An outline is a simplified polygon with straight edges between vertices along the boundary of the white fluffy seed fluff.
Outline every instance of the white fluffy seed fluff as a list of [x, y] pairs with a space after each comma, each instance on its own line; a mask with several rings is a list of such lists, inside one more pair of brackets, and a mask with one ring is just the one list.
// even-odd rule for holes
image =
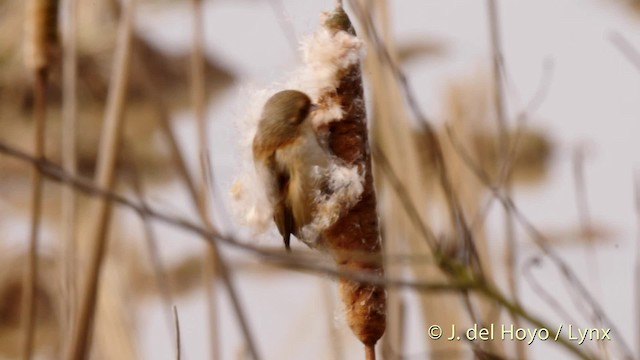
[[[266, 180], [256, 171], [252, 157], [251, 146], [265, 101], [272, 95], [281, 89], [297, 89], [308, 94], [315, 104], [321, 97], [323, 101], [313, 115], [312, 121], [315, 128], [342, 118], [343, 112], [340, 106], [330, 95], [335, 92], [340, 81], [341, 71], [360, 61], [363, 55], [363, 42], [355, 36], [343, 31], [334, 32], [321, 26], [318, 30], [304, 39], [301, 44], [301, 50], [303, 57], [303, 65], [291, 74], [289, 78], [277, 87], [255, 91], [250, 91], [242, 97], [249, 99], [248, 110], [245, 117], [240, 120], [238, 125], [243, 136], [241, 140], [244, 168], [241, 174], [233, 184], [231, 191], [236, 216], [251, 227], [258, 233], [262, 233], [272, 225], [273, 208], [266, 195]], [[330, 166], [329, 174], [317, 174], [321, 176], [328, 176], [330, 195], [319, 193], [316, 197], [318, 210], [313, 222], [302, 229], [303, 236], [310, 245], [314, 246], [319, 234], [334, 223], [342, 213], [357, 203], [363, 191], [364, 180], [361, 171], [357, 166], [347, 167], [335, 163]], [[326, 18], [327, 14], [323, 14], [322, 23]]]
[[310, 95], [319, 95], [335, 91], [339, 83], [340, 79], [339, 74], [341, 70], [345, 69], [359, 61], [362, 55], [363, 43], [360, 39], [344, 31], [340, 31], [334, 32], [322, 26], [320, 29], [305, 39], [301, 46], [303, 57], [309, 76], [306, 80], [310, 82], [310, 86], [316, 90]]
[[239, 118], [236, 125], [239, 129], [240, 137], [240, 150], [242, 162], [242, 167], [239, 175], [234, 182], [230, 190], [234, 215], [243, 223], [248, 225], [257, 233], [263, 233], [272, 222], [273, 209], [266, 195], [266, 181], [255, 169], [252, 152], [252, 142], [256, 132], [263, 106], [273, 91], [265, 89], [261, 90], [246, 88], [241, 90], [242, 98], [250, 99], [248, 109], [244, 116]]
[[364, 182], [363, 169], [358, 166], [347, 167], [334, 162], [330, 165], [327, 176], [328, 194], [316, 194], [317, 209], [313, 221], [302, 229], [302, 236], [305, 242], [314, 248], [322, 231], [333, 225], [339, 218], [342, 215], [359, 201], [364, 190]]

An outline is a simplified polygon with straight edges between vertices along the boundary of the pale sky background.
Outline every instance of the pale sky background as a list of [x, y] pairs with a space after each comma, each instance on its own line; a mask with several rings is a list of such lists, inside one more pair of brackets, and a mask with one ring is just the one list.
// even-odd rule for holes
[[[531, 98], [537, 89], [545, 60], [553, 61], [552, 79], [546, 99], [533, 116], [533, 126], [547, 131], [553, 139], [556, 149], [549, 178], [537, 187], [518, 189], [515, 199], [529, 219], [541, 229], [563, 229], [577, 223], [570, 154], [574, 146], [585, 142], [590, 149], [586, 167], [586, 182], [591, 213], [596, 222], [614, 230], [614, 240], [596, 246], [600, 283], [588, 282], [585, 251], [576, 246], [558, 248], [558, 252], [597, 294], [598, 300], [622, 334], [613, 334], [614, 339], [622, 336], [634, 348], [637, 323], [634, 319], [633, 272], [636, 243], [636, 226], [633, 202], [632, 174], [640, 163], [640, 75], [611, 43], [610, 34], [618, 31], [640, 49], [640, 16], [614, 0], [499, 0], [503, 47], [510, 84], [508, 97], [510, 109], [517, 109]], [[241, 76], [240, 83], [209, 109], [213, 164], [221, 190], [226, 192], [239, 170], [236, 121], [243, 116], [247, 101], [243, 89], [282, 80], [299, 65], [298, 56], [287, 41], [287, 35], [298, 40], [318, 27], [320, 11], [331, 9], [334, 0], [282, 0], [283, 13], [276, 13], [267, 1], [221, 1], [206, 1], [206, 31], [207, 51], [215, 55]], [[422, 108], [434, 119], [442, 118], [443, 89], [450, 81], [471, 75], [490, 64], [486, 2], [477, 0], [390, 0], [391, 23], [396, 41], [426, 37], [443, 41], [449, 48], [445, 57], [407, 64], [407, 71]], [[237, 283], [260, 349], [266, 359], [327, 359], [327, 337], [323, 286], [328, 286], [334, 294], [335, 282], [297, 273], [276, 277], [237, 273]], [[188, 49], [190, 42], [190, 7], [179, 5], [163, 10], [154, 6], [141, 7], [138, 29], [149, 38], [171, 49]], [[204, 295], [199, 293], [178, 301], [186, 360], [204, 359], [208, 352]], [[145, 357], [151, 359], [173, 359], [173, 341], [164, 319], [160, 301], [149, 301], [140, 319], [139, 331]], [[223, 334], [223, 359], [238, 359], [241, 339], [225, 294], [220, 294]], [[166, 229], [161, 248], [168, 262], [174, 259], [187, 247], [189, 251], [202, 251], [202, 244], [175, 230]], [[540, 283], [571, 309], [572, 304], [559, 277], [548, 263], [536, 272]], [[361, 346], [349, 332], [336, 306], [333, 325], [344, 340], [346, 359], [361, 358]], [[415, 316], [407, 333], [409, 352], [419, 354], [424, 351], [427, 324]], [[522, 297], [524, 303], [555, 324], [563, 321], [523, 282]], [[535, 359], [568, 357], [550, 342], [537, 342], [530, 346]], [[495, 211], [489, 219], [489, 231], [498, 245], [501, 237], [501, 215]], [[187, 120], [177, 123], [185, 146], [194, 136], [194, 129]], [[537, 253], [522, 234], [521, 254], [524, 259]], [[189, 211], [188, 203], [177, 196], [170, 199], [176, 211]], [[294, 30], [285, 35], [278, 22], [277, 16]], [[187, 147], [191, 161], [197, 159], [195, 147]], [[229, 219], [215, 219], [230, 230]], [[188, 112], [176, 116], [191, 118]]]

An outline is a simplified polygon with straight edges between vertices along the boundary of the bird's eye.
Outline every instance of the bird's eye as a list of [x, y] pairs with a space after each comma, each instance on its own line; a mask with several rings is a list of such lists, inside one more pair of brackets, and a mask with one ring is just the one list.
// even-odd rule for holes
[[296, 118], [296, 123], [301, 123], [308, 115], [310, 111], [310, 103], [306, 102], [299, 108]]

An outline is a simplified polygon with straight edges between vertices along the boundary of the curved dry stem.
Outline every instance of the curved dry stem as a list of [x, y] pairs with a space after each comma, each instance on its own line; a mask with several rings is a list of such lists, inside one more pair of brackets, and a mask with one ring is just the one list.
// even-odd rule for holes
[[[514, 311], [534, 325], [548, 328], [544, 322], [533, 315], [519, 305], [510, 300], [497, 290], [478, 280], [461, 277], [451, 280], [446, 283], [435, 283], [386, 278], [365, 273], [346, 270], [320, 264], [305, 258], [298, 258], [280, 251], [269, 251], [252, 245], [248, 242], [225, 236], [188, 221], [165, 214], [152, 208], [141, 207], [138, 203], [114, 192], [97, 187], [90, 181], [70, 175], [54, 164], [42, 159], [37, 159], [21, 151], [0, 143], [0, 152], [38, 167], [42, 174], [54, 180], [64, 182], [89, 195], [104, 198], [131, 209], [138, 213], [143, 213], [156, 220], [197, 234], [209, 242], [221, 242], [262, 258], [267, 261], [291, 269], [304, 270], [336, 278], [347, 278], [359, 283], [374, 284], [390, 288], [404, 288], [422, 292], [455, 291], [474, 291], [496, 301], [509, 310]], [[592, 359], [592, 356], [570, 342], [558, 342], [565, 347], [574, 347], [570, 350], [584, 359]], [[518, 210], [513, 208], [515, 217], [520, 220]]]

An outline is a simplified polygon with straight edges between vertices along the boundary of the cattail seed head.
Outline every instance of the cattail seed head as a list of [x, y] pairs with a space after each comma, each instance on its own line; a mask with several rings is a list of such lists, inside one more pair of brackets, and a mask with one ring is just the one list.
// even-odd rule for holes
[[[381, 260], [381, 247], [376, 206], [376, 196], [373, 183], [362, 78], [359, 60], [362, 53], [359, 46], [346, 47], [343, 45], [360, 43], [347, 15], [340, 7], [328, 15], [324, 23], [324, 30], [329, 32], [339, 49], [347, 48], [342, 57], [350, 61], [333, 61], [335, 68], [334, 77], [335, 89], [327, 87], [323, 93], [319, 94], [319, 105], [323, 106], [323, 102], [338, 103], [342, 110], [341, 116], [325, 124], [328, 129], [328, 143], [331, 150], [338, 158], [348, 166], [354, 166], [361, 169], [362, 188], [357, 201], [349, 203], [340, 211], [338, 219], [322, 232], [331, 254], [340, 269], [382, 277], [384, 272]], [[383, 286], [362, 283], [348, 279], [340, 279], [340, 291], [347, 321], [352, 331], [365, 346], [372, 348], [384, 333], [386, 326], [386, 292]], [[368, 254], [367, 258], [361, 258], [358, 254]]]
[[57, 52], [59, 43], [58, 34], [58, 18], [59, 0], [26, 0], [26, 10], [24, 40], [25, 58], [26, 67], [31, 71], [38, 71], [49, 67]]

